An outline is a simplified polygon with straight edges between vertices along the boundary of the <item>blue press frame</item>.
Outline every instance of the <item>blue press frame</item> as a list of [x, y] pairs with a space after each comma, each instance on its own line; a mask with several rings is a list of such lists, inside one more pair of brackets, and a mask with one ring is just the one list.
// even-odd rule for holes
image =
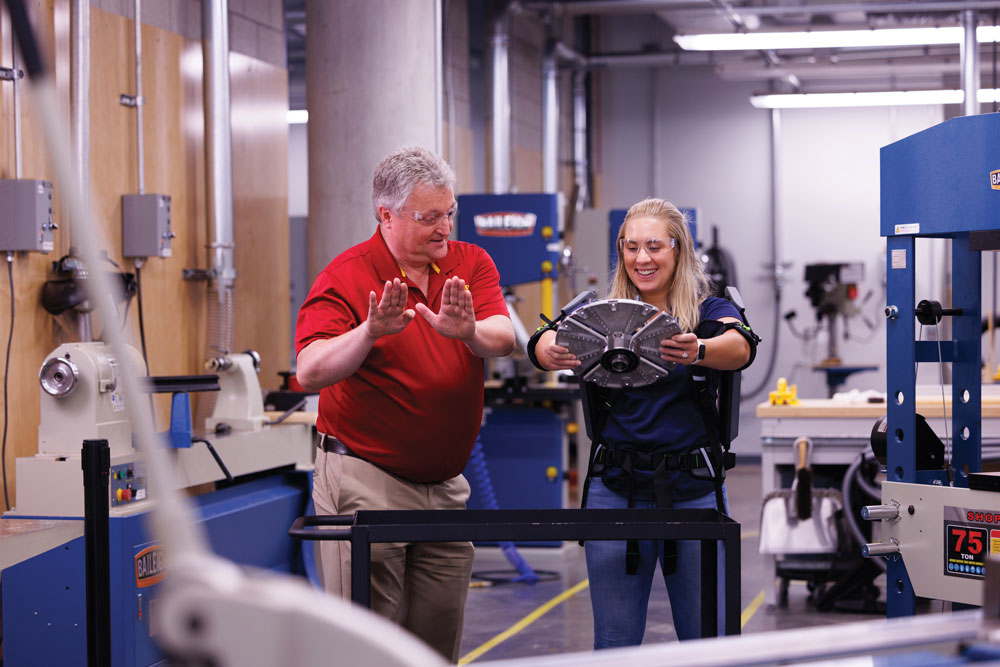
[[[887, 320], [886, 343], [887, 352], [888, 480], [912, 483], [949, 483], [943, 471], [916, 471], [916, 409], [915, 396], [916, 362], [952, 361], [951, 476], [956, 487], [968, 487], [968, 473], [981, 471], [981, 254], [970, 249], [970, 232], [1000, 229], [1000, 187], [992, 187], [991, 173], [1000, 169], [1000, 114], [955, 118], [881, 148], [881, 235], [887, 237], [887, 306], [897, 308], [897, 316]], [[952, 317], [952, 341], [916, 342], [915, 246], [917, 236], [952, 239], [952, 307], [961, 309], [962, 315]], [[890, 557], [887, 572], [889, 617], [915, 614], [914, 591], [901, 556]]]

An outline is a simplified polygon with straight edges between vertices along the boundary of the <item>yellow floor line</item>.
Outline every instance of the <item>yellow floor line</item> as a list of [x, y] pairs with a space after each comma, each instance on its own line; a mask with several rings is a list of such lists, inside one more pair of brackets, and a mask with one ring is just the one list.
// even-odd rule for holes
[[465, 665], [475, 660], [493, 648], [527, 627], [539, 618], [558, 605], [589, 586], [589, 579], [585, 579], [576, 585], [548, 601], [503, 632], [497, 635], [459, 659], [458, 665]]
[[759, 536], [759, 530], [754, 530], [756, 531], [751, 531], [741, 532], [741, 539], [747, 539], [757, 537]]
[[[586, 579], [545, 603], [510, 627], [460, 658], [457, 665], [467, 665], [527, 627], [549, 611], [563, 602], [589, 586], [589, 579]], [[765, 598], [765, 591], [761, 590], [742, 612], [741, 617], [741, 631], [750, 620], [759, 609]]]
[[743, 629], [758, 610], [762, 604], [765, 598], [765, 591], [762, 589], [746, 608], [743, 611], [741, 615], [741, 630]]

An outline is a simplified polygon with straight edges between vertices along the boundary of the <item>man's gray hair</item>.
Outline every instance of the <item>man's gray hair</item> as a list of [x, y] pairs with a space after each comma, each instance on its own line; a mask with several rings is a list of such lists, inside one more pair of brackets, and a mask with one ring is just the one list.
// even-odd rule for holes
[[454, 189], [456, 178], [453, 170], [445, 161], [432, 152], [420, 147], [405, 147], [394, 152], [384, 158], [376, 168], [373, 180], [373, 209], [377, 221], [381, 222], [378, 211], [381, 205], [391, 210], [399, 210], [418, 185], [428, 185], [437, 188], [450, 187]]

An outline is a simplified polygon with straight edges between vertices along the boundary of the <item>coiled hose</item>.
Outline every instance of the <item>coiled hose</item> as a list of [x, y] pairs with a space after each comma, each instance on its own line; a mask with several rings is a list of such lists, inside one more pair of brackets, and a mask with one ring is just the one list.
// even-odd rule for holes
[[[481, 440], [477, 437], [467, 468], [471, 474], [472, 480], [482, 498], [484, 508], [494, 510], [500, 509], [495, 493], [487, 466]], [[529, 584], [534, 584], [541, 580], [539, 576], [520, 554], [512, 541], [502, 541], [499, 545], [504, 555], [517, 572], [517, 576], [509, 581], [514, 582], [523, 582]]]
[[[847, 523], [851, 534], [860, 547], [869, 541], [864, 534], [859, 523], [860, 509], [852, 506], [850, 500], [854, 485], [880, 504], [882, 500], [880, 490], [867, 482], [864, 478], [862, 467], [866, 460], [874, 458], [874, 454], [865, 447], [850, 465], [845, 473], [841, 491]], [[886, 570], [886, 562], [884, 558], [877, 557], [872, 559], [882, 570]]]

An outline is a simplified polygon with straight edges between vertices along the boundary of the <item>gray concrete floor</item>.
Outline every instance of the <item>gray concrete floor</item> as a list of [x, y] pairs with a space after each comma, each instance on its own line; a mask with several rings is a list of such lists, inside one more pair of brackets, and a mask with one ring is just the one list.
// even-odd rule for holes
[[[518, 583], [470, 589], [461, 655], [478, 663], [498, 659], [591, 650], [593, 645], [592, 611], [588, 590], [585, 586], [571, 596], [566, 593], [588, 578], [582, 548], [574, 542], [559, 548], [519, 548], [520, 553], [534, 569], [554, 572], [556, 578], [530, 586]], [[804, 581], [793, 581], [788, 590], [787, 607], [768, 608], [763, 602], [764, 589], [776, 583], [757, 550], [761, 502], [760, 466], [752, 464], [741, 464], [728, 473], [727, 490], [734, 519], [741, 523], [741, 590], [744, 633], [884, 618], [884, 614], [870, 614], [816, 611], [809, 601], [810, 592]], [[656, 578], [653, 586], [644, 643], [676, 640], [671, 621], [668, 598], [661, 579]], [[479, 547], [474, 571], [511, 570], [503, 553], [496, 547]], [[539, 609], [563, 593], [568, 596], [543, 614]], [[884, 599], [884, 578], [883, 574], [876, 582]], [[511, 636], [497, 643], [497, 636], [505, 632]], [[483, 653], [484, 643], [492, 646]]]

